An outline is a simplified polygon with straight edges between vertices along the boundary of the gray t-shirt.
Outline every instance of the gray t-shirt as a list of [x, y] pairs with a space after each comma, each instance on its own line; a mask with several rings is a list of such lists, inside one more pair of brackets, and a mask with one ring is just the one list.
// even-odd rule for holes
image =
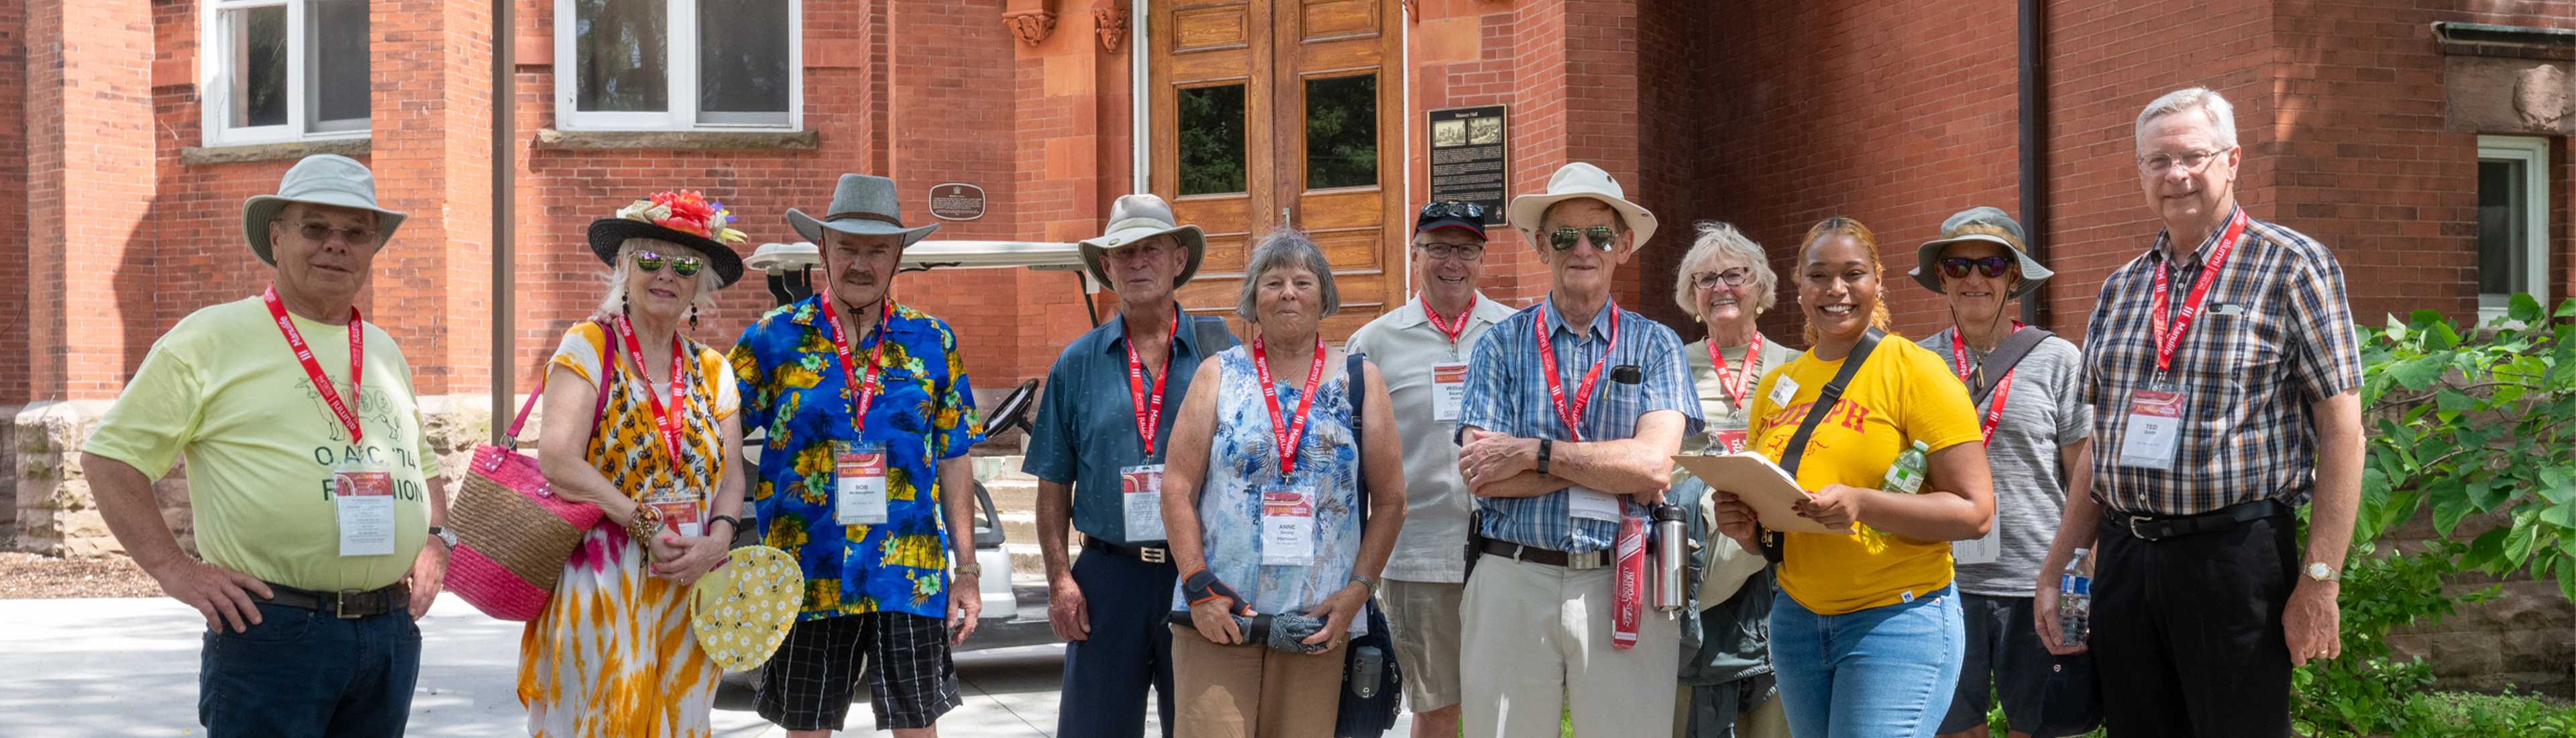
[[[2016, 366], [2003, 414], [1987, 446], [2002, 547], [1995, 563], [1958, 565], [1956, 583], [1960, 592], [1985, 596], [2028, 597], [2060, 521], [2066, 491], [2061, 448], [2086, 439], [2091, 433], [2092, 408], [2078, 398], [2083, 366], [2079, 349], [2062, 338], [2050, 337], [2034, 348]], [[1918, 341], [1955, 368], [1950, 328]], [[1984, 353], [1969, 349], [1970, 368], [1982, 365]], [[1994, 398], [1978, 405], [1980, 428]]]

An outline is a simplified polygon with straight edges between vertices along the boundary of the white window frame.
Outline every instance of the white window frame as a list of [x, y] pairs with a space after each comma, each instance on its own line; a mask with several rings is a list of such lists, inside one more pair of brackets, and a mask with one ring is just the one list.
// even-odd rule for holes
[[732, 123], [700, 121], [697, 106], [699, 67], [697, 0], [665, 0], [668, 36], [666, 52], [670, 110], [662, 112], [580, 111], [578, 105], [577, 45], [574, 0], [554, 0], [554, 65], [556, 125], [561, 130], [610, 131], [803, 131], [802, 0], [788, 0], [789, 97], [785, 123]]
[[[2546, 308], [2551, 304], [2548, 293], [2549, 273], [2549, 139], [2536, 137], [2480, 135], [2478, 157], [2481, 162], [2493, 160], [2518, 162], [2524, 165], [2524, 181], [2526, 218], [2523, 226], [2529, 235], [2524, 244], [2527, 269], [2523, 291], [2530, 293]], [[2507, 316], [2511, 295], [2479, 294], [2479, 318], [2482, 323]]]
[[[208, 147], [308, 141], [368, 138], [371, 134], [373, 105], [367, 124], [353, 129], [323, 130], [307, 118], [308, 106], [314, 94], [309, 76], [307, 0], [205, 0], [199, 4], [201, 142]], [[231, 80], [237, 66], [229, 59], [240, 51], [231, 47], [225, 12], [266, 7], [286, 8], [287, 50], [287, 123], [274, 125], [226, 127], [225, 121], [232, 102]]]

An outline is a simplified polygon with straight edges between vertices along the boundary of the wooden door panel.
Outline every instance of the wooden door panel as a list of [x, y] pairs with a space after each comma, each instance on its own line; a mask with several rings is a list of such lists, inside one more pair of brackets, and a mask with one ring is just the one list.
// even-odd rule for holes
[[1298, 41], [1355, 37], [1376, 37], [1380, 32], [1380, 18], [1384, 5], [1374, 0], [1307, 0], [1299, 3], [1300, 17]]
[[1250, 26], [1250, 10], [1247, 4], [1236, 3], [1229, 6], [1203, 7], [1176, 9], [1172, 14], [1170, 25], [1174, 39], [1174, 54], [1203, 51], [1237, 49], [1248, 49]]

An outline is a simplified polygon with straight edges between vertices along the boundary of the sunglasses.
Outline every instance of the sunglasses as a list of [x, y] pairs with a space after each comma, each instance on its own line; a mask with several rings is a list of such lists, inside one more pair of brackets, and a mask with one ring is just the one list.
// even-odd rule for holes
[[658, 273], [667, 264], [676, 275], [684, 277], [696, 276], [702, 267], [702, 262], [698, 257], [682, 256], [667, 256], [657, 252], [647, 250], [636, 252], [635, 264], [637, 268], [646, 273]]
[[301, 223], [297, 228], [297, 232], [306, 240], [316, 243], [325, 243], [335, 234], [345, 239], [346, 243], [358, 245], [373, 245], [376, 241], [376, 232], [371, 229], [359, 227], [343, 228], [335, 228], [323, 222], [315, 221]]
[[1974, 259], [1963, 257], [1947, 257], [1940, 259], [1938, 263], [1944, 273], [1951, 278], [1967, 278], [1972, 267], [1977, 268], [1990, 278], [2001, 278], [2014, 263], [2012, 259], [2002, 256], [1990, 256]]
[[1618, 233], [1611, 227], [1604, 224], [1581, 229], [1566, 227], [1558, 228], [1549, 234], [1549, 242], [1556, 251], [1567, 251], [1573, 249], [1579, 239], [1587, 236], [1595, 249], [1606, 252], [1613, 250]]
[[1427, 220], [1439, 218], [1464, 218], [1481, 220], [1485, 215], [1486, 210], [1481, 204], [1454, 200], [1444, 200], [1427, 204], [1419, 212], [1418, 220]]

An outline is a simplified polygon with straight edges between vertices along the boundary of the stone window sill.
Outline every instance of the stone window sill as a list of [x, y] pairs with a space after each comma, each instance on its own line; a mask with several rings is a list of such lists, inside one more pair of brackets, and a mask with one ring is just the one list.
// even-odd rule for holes
[[534, 148], [544, 150], [674, 149], [683, 150], [744, 150], [799, 151], [816, 149], [819, 143], [819, 133], [811, 130], [801, 131], [570, 131], [547, 128], [537, 131]]
[[183, 147], [180, 152], [180, 163], [184, 166], [196, 166], [300, 159], [313, 154], [336, 154], [353, 157], [363, 157], [371, 151], [371, 138], [360, 137], [277, 143], [199, 147]]

